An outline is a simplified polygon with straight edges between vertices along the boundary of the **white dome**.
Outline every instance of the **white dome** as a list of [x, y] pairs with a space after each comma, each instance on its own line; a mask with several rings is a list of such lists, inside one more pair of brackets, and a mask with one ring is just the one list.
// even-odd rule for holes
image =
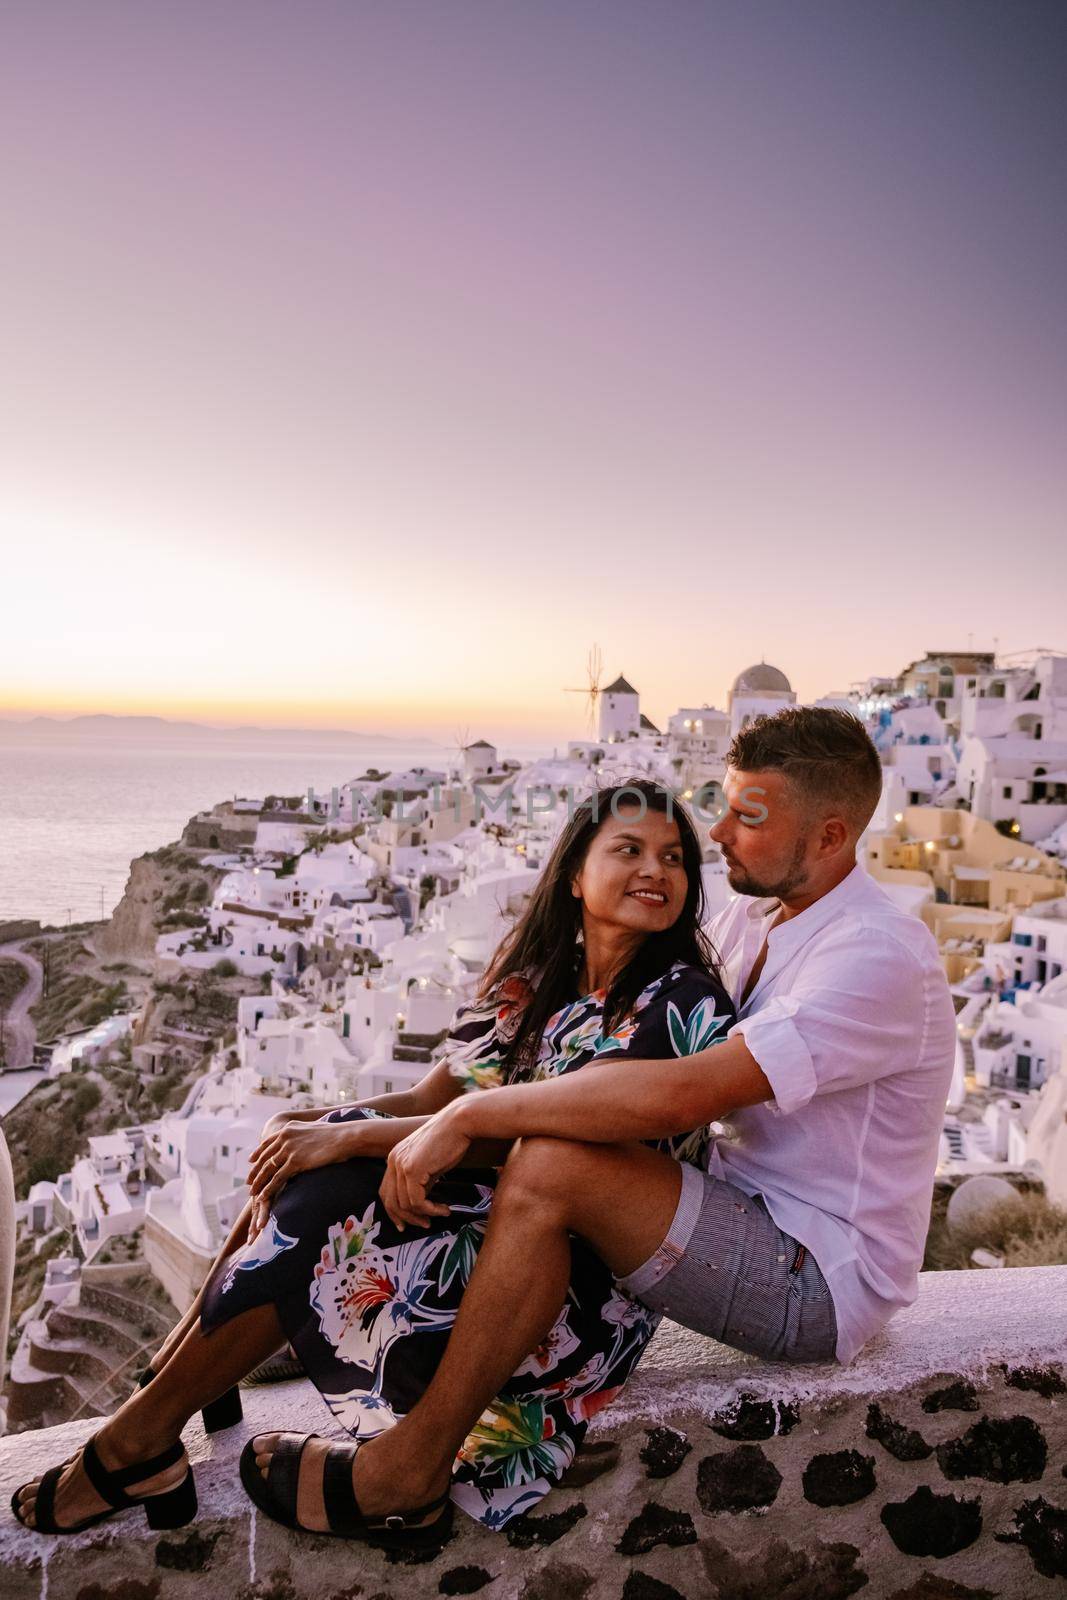
[[738, 675], [733, 686], [733, 693], [737, 695], [777, 692], [792, 693], [791, 685], [785, 674], [775, 667], [764, 662], [760, 662], [746, 669]]

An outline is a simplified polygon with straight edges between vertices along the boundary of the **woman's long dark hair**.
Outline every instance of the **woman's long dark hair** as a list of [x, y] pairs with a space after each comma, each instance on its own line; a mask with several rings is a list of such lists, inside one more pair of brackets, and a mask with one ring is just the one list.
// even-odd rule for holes
[[705, 909], [701, 870], [702, 854], [693, 824], [685, 808], [669, 790], [645, 778], [596, 790], [580, 803], [562, 831], [528, 904], [516, 924], [497, 949], [480, 985], [479, 998], [488, 999], [510, 976], [539, 971], [534, 994], [524, 1009], [518, 1030], [505, 1052], [505, 1064], [514, 1065], [536, 1058], [546, 1021], [572, 998], [583, 904], [572, 892], [572, 882], [584, 862], [589, 846], [604, 820], [629, 802], [668, 815], [677, 822], [687, 883], [685, 902], [675, 922], [667, 929], [649, 934], [611, 983], [604, 1007], [605, 1032], [619, 1023], [644, 988], [680, 960], [717, 975], [719, 961], [701, 926]]

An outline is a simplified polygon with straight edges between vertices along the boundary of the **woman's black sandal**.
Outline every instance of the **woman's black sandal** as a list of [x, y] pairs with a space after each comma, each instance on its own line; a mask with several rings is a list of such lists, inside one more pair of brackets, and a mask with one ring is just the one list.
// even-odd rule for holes
[[[323, 1496], [330, 1533], [341, 1538], [357, 1539], [384, 1550], [434, 1550], [443, 1545], [452, 1529], [452, 1506], [449, 1491], [423, 1506], [369, 1521], [359, 1508], [352, 1485], [353, 1446], [335, 1443], [327, 1452], [323, 1468]], [[268, 1517], [296, 1531], [309, 1532], [296, 1519], [300, 1459], [305, 1445], [319, 1435], [281, 1434], [265, 1479], [257, 1465], [253, 1438], [245, 1445], [239, 1461], [241, 1482], [253, 1503]], [[442, 1514], [430, 1524], [421, 1523], [421, 1518], [443, 1507]]]
[[[57, 1524], [54, 1513], [56, 1487], [69, 1462], [48, 1469], [39, 1482], [34, 1507], [33, 1531], [52, 1534], [77, 1533], [99, 1524], [121, 1510], [143, 1505], [149, 1527], [155, 1530], [173, 1529], [184, 1525], [196, 1517], [197, 1497], [192, 1468], [187, 1465], [185, 1476], [172, 1489], [148, 1495], [130, 1495], [125, 1492], [129, 1485], [147, 1481], [181, 1460], [185, 1451], [179, 1441], [156, 1457], [129, 1467], [113, 1470], [105, 1468], [97, 1452], [94, 1440], [90, 1438], [82, 1449], [82, 1465], [90, 1484], [109, 1508], [68, 1527]], [[19, 1497], [26, 1484], [12, 1495], [11, 1507], [15, 1518], [25, 1527], [19, 1509]]]
[[[201, 1414], [206, 1432], [215, 1433], [233, 1427], [243, 1419], [243, 1407], [239, 1390], [235, 1385], [203, 1408]], [[145, 1388], [158, 1374], [149, 1366], [144, 1369], [138, 1381], [138, 1388]]]

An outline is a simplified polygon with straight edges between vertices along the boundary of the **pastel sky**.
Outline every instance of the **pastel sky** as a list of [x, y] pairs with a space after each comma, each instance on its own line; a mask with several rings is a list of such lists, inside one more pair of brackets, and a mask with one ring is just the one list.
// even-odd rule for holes
[[809, 699], [934, 649], [1067, 647], [1067, 7], [1059, 0], [640, 0], [235, 0], [23, 1], [0, 15], [0, 540], [0, 713], [104, 711], [490, 737], [582, 732], [585, 655], [599, 641], [607, 676], [624, 671], [657, 721], [681, 704], [722, 703], [736, 671], [765, 656]]

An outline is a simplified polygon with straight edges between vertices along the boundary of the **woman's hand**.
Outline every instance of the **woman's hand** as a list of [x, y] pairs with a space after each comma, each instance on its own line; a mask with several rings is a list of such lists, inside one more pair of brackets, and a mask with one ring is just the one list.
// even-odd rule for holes
[[294, 1116], [294, 1112], [282, 1111], [269, 1118], [263, 1127], [259, 1144], [250, 1157], [250, 1165], [254, 1162], [256, 1157], [265, 1144], [289, 1124]]
[[[258, 1232], [266, 1221], [272, 1198], [290, 1179], [299, 1173], [347, 1159], [353, 1154], [354, 1130], [362, 1125], [358, 1122], [328, 1123], [317, 1121], [289, 1121], [273, 1118], [266, 1126], [260, 1143], [251, 1154], [247, 1181], [253, 1204], [249, 1230], [250, 1238]], [[272, 1130], [272, 1123], [280, 1124]]]
[[441, 1175], [453, 1169], [464, 1159], [471, 1145], [471, 1137], [462, 1129], [457, 1112], [464, 1100], [458, 1100], [429, 1118], [424, 1124], [395, 1145], [387, 1157], [386, 1174], [380, 1189], [381, 1200], [388, 1215], [401, 1232], [408, 1223], [426, 1228], [431, 1216], [448, 1216], [450, 1207], [428, 1200], [428, 1191]]

